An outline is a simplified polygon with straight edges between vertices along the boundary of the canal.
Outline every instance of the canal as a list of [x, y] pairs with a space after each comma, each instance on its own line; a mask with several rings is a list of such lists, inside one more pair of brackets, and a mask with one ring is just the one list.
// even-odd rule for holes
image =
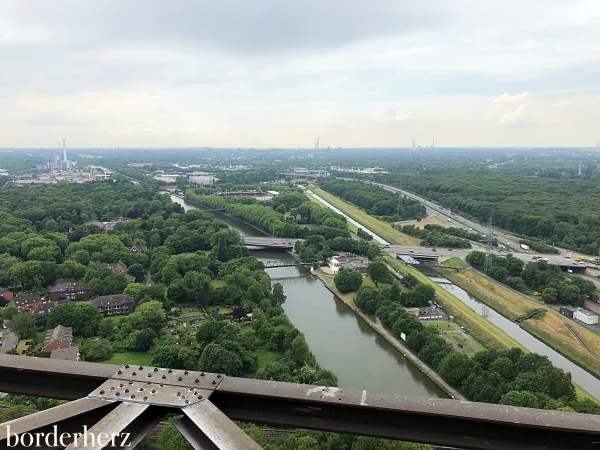
[[[334, 371], [338, 378], [339, 386], [352, 389], [362, 389], [408, 395], [448, 397], [438, 386], [407, 360], [384, 339], [362, 320], [336, 296], [329, 291], [316, 277], [311, 276], [306, 269], [298, 267], [288, 267], [267, 270], [273, 282], [282, 283], [287, 299], [283, 306], [292, 323], [305, 335], [308, 344], [322, 368]], [[214, 211], [213, 214], [244, 236], [264, 236], [262, 232], [236, 219]], [[261, 260], [286, 259], [291, 258], [286, 252], [251, 251], [252, 255]], [[172, 196], [173, 201], [182, 204], [185, 210], [198, 208], [180, 198]]]
[[560, 354], [533, 336], [523, 329], [517, 324], [490, 308], [485, 304], [459, 287], [450, 282], [431, 269], [425, 268], [419, 268], [420, 271], [426, 275], [433, 281], [456, 297], [471, 308], [478, 314], [519, 342], [530, 351], [542, 355], [547, 356], [554, 365], [572, 374], [572, 380], [596, 398], [600, 399], [600, 380]]

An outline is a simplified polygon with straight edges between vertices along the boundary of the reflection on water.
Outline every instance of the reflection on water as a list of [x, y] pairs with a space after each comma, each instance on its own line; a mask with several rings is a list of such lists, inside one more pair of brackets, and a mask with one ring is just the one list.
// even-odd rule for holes
[[[524, 330], [517, 324], [501, 315], [459, 287], [451, 283], [446, 279], [442, 279], [443, 282], [438, 283], [441, 287], [449, 292], [471, 308], [480, 315], [515, 339], [530, 351], [547, 356], [555, 366], [560, 368], [567, 372], [571, 372], [573, 381], [581, 386], [591, 394], [600, 399], [600, 381], [595, 377], [566, 358]], [[418, 269], [435, 280], [440, 276], [440, 275], [428, 268]]]
[[[414, 395], [440, 397], [448, 397], [443, 391], [409, 362], [384, 339], [375, 332], [348, 307], [305, 269], [298, 267], [286, 267], [267, 270], [273, 282], [281, 282], [287, 299], [283, 306], [292, 323], [305, 335], [308, 345], [322, 367], [331, 370], [338, 376], [339, 386], [348, 388], [395, 393], [402, 395]], [[217, 212], [214, 215], [242, 234], [248, 236], [259, 236], [264, 235], [254, 228]], [[261, 260], [278, 260], [291, 258], [287, 253], [270, 251], [251, 251], [252, 255]], [[196, 207], [174, 196], [173, 200], [183, 205], [186, 210]]]

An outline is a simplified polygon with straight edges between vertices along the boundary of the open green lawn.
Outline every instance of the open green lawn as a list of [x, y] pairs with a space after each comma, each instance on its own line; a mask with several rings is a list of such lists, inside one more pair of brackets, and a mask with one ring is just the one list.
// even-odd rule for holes
[[107, 360], [99, 362], [106, 364], [123, 365], [127, 364], [140, 365], [145, 366], [150, 365], [153, 357], [150, 353], [142, 352], [126, 352], [122, 353], [114, 353], [113, 357]]
[[216, 279], [211, 282], [213, 288], [217, 289], [215, 288], [225, 287], [226, 285], [226, 284], [225, 280], [217, 279]]
[[364, 226], [367, 229], [364, 231], [370, 231], [378, 235], [392, 244], [411, 245], [419, 245], [420, 239], [415, 238], [402, 233], [395, 229], [389, 223], [383, 222], [369, 215], [355, 206], [351, 205], [340, 199], [318, 188], [314, 188], [313, 191], [325, 200]]
[[449, 259], [442, 262], [441, 265], [446, 266], [460, 268], [464, 268], [461, 258], [457, 257], [453, 257]]
[[261, 346], [256, 348], [252, 353], [257, 357], [258, 367], [260, 369], [264, 369], [267, 364], [280, 358], [282, 356], [275, 352], [267, 350], [266, 348]]
[[429, 326], [430, 325], [433, 325], [437, 327], [439, 329], [452, 329], [453, 327], [450, 323], [438, 321], [434, 321], [436, 322], [430, 322]]

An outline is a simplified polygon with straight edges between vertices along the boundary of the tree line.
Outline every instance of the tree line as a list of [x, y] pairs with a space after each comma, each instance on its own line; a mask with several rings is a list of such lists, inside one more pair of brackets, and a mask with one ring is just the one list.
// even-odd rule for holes
[[[526, 353], [516, 347], [506, 351], [489, 350], [479, 351], [471, 357], [453, 350], [453, 346], [441, 337], [439, 329], [434, 325], [425, 326], [415, 315], [408, 313], [403, 302], [403, 295], [393, 285], [377, 291], [369, 287], [361, 288], [354, 302], [366, 313], [378, 317], [396, 338], [402, 339], [402, 333], [406, 336], [405, 345], [424, 362], [437, 371], [440, 376], [452, 386], [458, 389], [470, 400], [481, 402], [538, 408], [599, 414], [600, 406], [589, 400], [580, 401], [576, 398], [575, 389], [571, 381], [571, 374], [553, 366], [548, 358], [534, 353]], [[436, 294], [431, 286], [417, 283], [406, 275], [408, 285], [415, 285], [408, 295], [422, 289], [418, 296], [424, 300], [432, 301]]]
[[543, 241], [547, 244], [561, 247], [591, 255], [598, 255], [600, 240], [600, 217], [596, 205], [600, 204], [600, 195], [595, 180], [569, 179], [554, 179], [508, 175], [455, 172], [450, 174], [446, 172], [435, 175], [401, 176], [397, 174], [380, 175], [382, 182], [399, 186], [401, 181], [405, 187], [435, 201], [444, 207], [478, 219], [484, 224], [492, 217], [494, 225], [524, 237], [535, 238]]
[[[599, 299], [598, 291], [594, 283], [579, 277], [568, 277], [558, 266], [549, 264], [545, 261], [529, 262], [527, 264], [510, 254], [504, 257], [492, 255], [492, 265], [486, 275], [521, 292], [529, 294], [534, 291], [541, 292], [541, 299], [548, 303], [560, 303], [573, 306], [584, 307], [586, 297], [598, 303]], [[485, 253], [475, 251], [466, 256], [467, 261], [475, 268], [481, 271], [484, 269]]]
[[394, 222], [406, 220], [418, 220], [426, 216], [426, 208], [418, 201], [405, 197], [400, 200], [400, 196], [378, 186], [356, 181], [347, 182], [330, 177], [328, 178], [322, 178], [317, 181], [318, 186], [327, 192], [335, 196], [343, 199], [363, 209], [369, 214], [386, 221], [390, 222]]

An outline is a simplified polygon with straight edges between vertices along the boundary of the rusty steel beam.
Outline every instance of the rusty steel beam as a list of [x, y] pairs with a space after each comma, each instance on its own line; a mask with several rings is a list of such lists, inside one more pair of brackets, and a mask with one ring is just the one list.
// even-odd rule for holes
[[72, 361], [53, 360], [44, 358], [35, 358], [1, 354], [0, 359], [0, 392], [6, 392], [14, 394], [68, 400], [75, 400], [86, 396], [113, 375], [121, 366]]
[[[198, 448], [208, 443], [219, 448], [223, 443], [207, 440], [203, 423], [209, 424], [213, 434], [225, 422], [217, 419], [221, 412], [230, 419], [277, 426], [292, 427], [426, 443], [467, 449], [524, 450], [534, 449], [559, 450], [600, 449], [600, 416], [425, 397], [402, 397], [389, 394], [230, 377], [223, 377], [219, 385], [214, 379], [209, 384], [215, 387], [209, 402], [221, 411], [199, 416], [184, 416], [178, 427], [191, 442], [197, 442]], [[71, 398], [91, 386], [81, 397], [90, 395], [120, 370], [123, 376], [134, 375], [117, 366], [0, 355], [0, 391], [4, 392], [67, 399]], [[162, 414], [176, 410], [185, 412], [188, 407], [158, 399], [147, 411], [154, 410], [147, 418], [132, 423], [150, 423]], [[136, 373], [152, 380], [164, 369], [144, 368], [144, 372]], [[142, 426], [131, 431], [142, 437], [147, 430]], [[191, 380], [192, 385], [201, 384], [200, 378]], [[165, 381], [169, 381], [168, 375], [178, 374], [167, 370]], [[202, 403], [188, 404], [194, 409]], [[218, 381], [218, 375], [206, 374], [207, 380], [214, 375]], [[88, 426], [98, 421], [89, 419]], [[115, 388], [115, 403], [118, 404]], [[185, 373], [180, 379], [184, 383]], [[183, 409], [172, 407], [176, 404]]]
[[403, 397], [381, 393], [227, 377], [212, 395], [211, 401], [231, 419], [275, 426], [293, 427], [449, 446], [467, 449], [523, 450], [528, 449], [566, 450], [587, 449], [600, 449], [600, 416], [534, 409], [436, 398], [414, 397]]
[[[262, 448], [257, 444], [221, 411], [207, 399], [202, 401], [186, 407], [182, 409], [184, 413], [198, 429], [201, 432], [220, 450], [259, 450]], [[198, 448], [203, 449], [203, 447]]]

